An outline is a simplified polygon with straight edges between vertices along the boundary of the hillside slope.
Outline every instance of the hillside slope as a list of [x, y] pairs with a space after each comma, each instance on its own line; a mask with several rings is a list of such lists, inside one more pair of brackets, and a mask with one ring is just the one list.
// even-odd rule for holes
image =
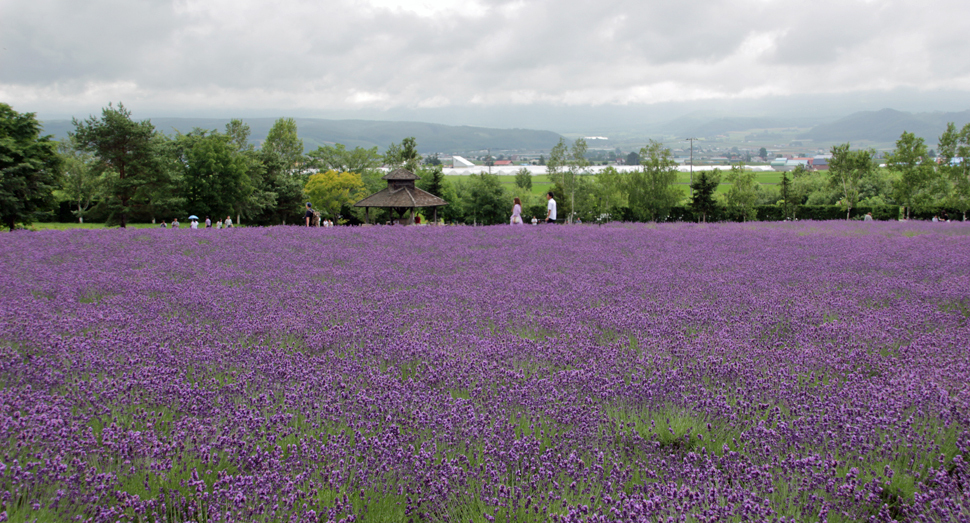
[[[463, 126], [452, 126], [428, 123], [361, 120], [332, 120], [308, 118], [296, 118], [299, 136], [303, 139], [306, 152], [311, 151], [324, 144], [342, 143], [349, 148], [358, 147], [370, 148], [376, 146], [382, 151], [393, 142], [400, 142], [403, 138], [411, 136], [416, 138], [419, 152], [426, 153], [434, 152], [455, 153], [488, 149], [499, 150], [548, 150], [558, 142], [560, 135], [550, 131], [518, 129], [499, 129]], [[177, 132], [186, 133], [195, 128], [224, 130], [228, 119], [205, 118], [150, 118], [158, 130], [173, 135]], [[258, 145], [267, 135], [275, 120], [271, 118], [243, 119], [252, 129], [251, 141]], [[43, 122], [45, 132], [59, 138], [65, 137], [74, 128], [69, 120], [52, 120]]]
[[913, 133], [922, 138], [931, 146], [936, 144], [939, 137], [944, 131], [948, 122], [955, 122], [959, 128], [970, 122], [970, 111], [954, 112], [913, 113], [887, 109], [883, 109], [878, 111], [864, 111], [855, 113], [831, 123], [816, 126], [802, 136], [818, 142], [834, 142], [869, 141], [879, 143], [891, 143], [896, 141], [904, 131]]

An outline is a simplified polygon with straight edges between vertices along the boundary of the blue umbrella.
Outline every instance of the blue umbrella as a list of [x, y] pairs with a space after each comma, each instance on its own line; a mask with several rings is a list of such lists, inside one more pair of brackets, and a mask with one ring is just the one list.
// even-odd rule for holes
[[192, 215], [187, 218], [190, 220], [197, 220], [199, 219], [196, 215]]

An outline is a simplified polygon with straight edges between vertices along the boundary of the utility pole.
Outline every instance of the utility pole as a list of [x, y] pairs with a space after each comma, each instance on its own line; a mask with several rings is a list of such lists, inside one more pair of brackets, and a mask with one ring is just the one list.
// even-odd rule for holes
[[690, 142], [690, 183], [691, 185], [689, 190], [691, 199], [693, 195], [693, 187], [692, 189], [693, 181], [693, 141], [698, 139], [693, 137], [685, 139], [685, 140]]
[[573, 223], [573, 217], [575, 213], [575, 195], [576, 177], [576, 173], [573, 169], [572, 177], [571, 198], [570, 209], [571, 211], [568, 219], [568, 223], [571, 224]]

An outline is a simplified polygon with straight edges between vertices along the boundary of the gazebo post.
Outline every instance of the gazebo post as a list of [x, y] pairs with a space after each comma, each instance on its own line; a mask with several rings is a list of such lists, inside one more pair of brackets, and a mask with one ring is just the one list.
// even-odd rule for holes
[[365, 207], [365, 224], [369, 224], [369, 207]]
[[434, 224], [437, 225], [438, 225], [437, 214], [437, 206], [433, 207]]
[[411, 209], [411, 224], [409, 225], [414, 225], [415, 223], [414, 219], [415, 217], [415, 209], [413, 206]]

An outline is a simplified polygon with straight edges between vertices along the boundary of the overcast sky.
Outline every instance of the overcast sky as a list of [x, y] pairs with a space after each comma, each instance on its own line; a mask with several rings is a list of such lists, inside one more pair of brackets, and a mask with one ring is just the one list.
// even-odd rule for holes
[[241, 115], [262, 111], [303, 112], [408, 110], [526, 106], [578, 107], [656, 104], [666, 102], [754, 99], [795, 95], [903, 91], [925, 93], [942, 90], [970, 93], [970, 3], [965, 0], [822, 0], [800, 1], [774, 0], [595, 1], [557, 0], [313, 0], [0, 0], [0, 100], [19, 110], [49, 114], [89, 114], [110, 102], [122, 101], [138, 113], [190, 114], [201, 111]]

